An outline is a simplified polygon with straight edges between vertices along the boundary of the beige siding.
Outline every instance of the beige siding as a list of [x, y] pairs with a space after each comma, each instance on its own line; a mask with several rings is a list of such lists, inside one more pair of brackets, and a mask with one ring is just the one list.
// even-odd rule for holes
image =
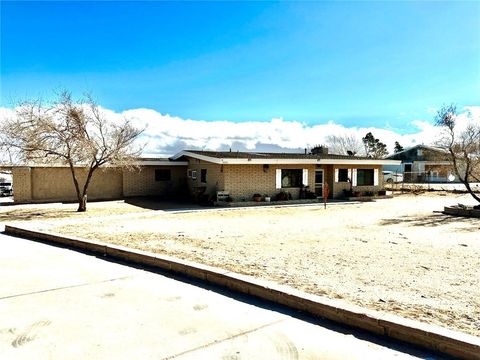
[[[133, 170], [125, 170], [123, 176], [124, 196], [154, 196], [173, 197], [181, 195], [186, 192], [186, 166], [144, 166]], [[155, 169], [170, 169], [171, 173], [171, 181], [155, 181]]]

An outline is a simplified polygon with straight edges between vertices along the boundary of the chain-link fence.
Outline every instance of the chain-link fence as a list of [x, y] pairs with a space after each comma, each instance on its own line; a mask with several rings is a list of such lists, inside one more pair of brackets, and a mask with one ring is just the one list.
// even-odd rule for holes
[[453, 183], [458, 182], [458, 178], [453, 175], [454, 174], [449, 173], [445, 174], [446, 173], [441, 173], [437, 171], [425, 171], [421, 172], [403, 172], [403, 178], [401, 182], [406, 183]]
[[[451, 172], [444, 172], [442, 173], [434, 171], [414, 172], [400, 172], [384, 171], [384, 186], [387, 190], [398, 191], [423, 191], [427, 190], [450, 191], [465, 191], [466, 189], [464, 185]], [[475, 191], [480, 191], [480, 183], [471, 183], [472, 189], [478, 189]]]

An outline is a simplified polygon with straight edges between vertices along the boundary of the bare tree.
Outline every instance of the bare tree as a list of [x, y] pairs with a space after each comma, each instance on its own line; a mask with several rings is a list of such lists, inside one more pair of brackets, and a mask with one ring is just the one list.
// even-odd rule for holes
[[457, 118], [457, 113], [456, 106], [452, 104], [447, 106], [443, 106], [437, 113], [435, 120], [437, 126], [441, 127], [442, 131], [437, 143], [438, 146], [446, 150], [455, 173], [459, 179], [465, 186], [467, 190], [476, 201], [480, 202], [480, 193], [474, 191], [471, 186], [471, 182], [480, 182], [480, 122], [470, 121], [463, 130], [459, 129]]
[[363, 144], [359, 138], [354, 135], [343, 134], [345, 135], [330, 135], [325, 138], [327, 145], [331, 151], [331, 153], [343, 155], [362, 155], [364, 150]]
[[48, 107], [42, 106], [40, 101], [25, 102], [19, 106], [15, 117], [11, 119], [4, 119], [0, 129], [0, 143], [5, 149], [16, 150], [23, 161], [52, 164], [61, 164], [68, 165], [71, 173], [79, 205], [77, 211], [81, 212], [86, 211], [87, 196], [88, 188], [94, 172], [102, 166], [130, 166], [141, 153], [141, 147], [135, 148], [134, 143], [143, 130], [136, 129], [126, 119], [118, 123], [107, 120], [90, 96], [85, 102], [78, 103], [73, 100], [70, 93], [65, 91], [60, 94], [57, 102]]

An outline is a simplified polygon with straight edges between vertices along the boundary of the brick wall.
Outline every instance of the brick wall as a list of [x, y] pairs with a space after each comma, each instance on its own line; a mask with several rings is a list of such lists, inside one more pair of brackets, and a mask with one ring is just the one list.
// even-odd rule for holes
[[14, 194], [14, 202], [19, 203], [23, 203], [32, 201], [31, 182], [31, 171], [30, 167], [16, 167], [12, 169], [12, 182]]
[[[135, 170], [123, 170], [119, 168], [100, 168], [94, 174], [88, 190], [88, 200], [113, 199], [131, 196], [153, 196], [178, 197], [187, 192], [186, 185], [186, 166], [143, 166]], [[12, 169], [14, 193], [14, 201], [18, 203], [58, 201], [73, 201], [77, 200], [75, 189], [69, 167], [21, 167]], [[171, 181], [155, 181], [155, 169], [171, 169]], [[77, 169], [80, 186], [83, 187], [87, 172], [87, 169]]]
[[[190, 194], [194, 197], [205, 188], [204, 194], [215, 196], [217, 191], [229, 190], [225, 189], [224, 176], [224, 166], [219, 164], [215, 164], [192, 158], [188, 158], [189, 164], [188, 169], [192, 171], [196, 171], [196, 180], [191, 177], [187, 178], [187, 182]], [[207, 172], [206, 179], [206, 183], [201, 182], [201, 170], [206, 168]]]
[[[36, 201], [72, 201], [77, 200], [77, 197], [71, 173], [69, 168], [61, 167], [33, 167], [31, 170], [31, 200]], [[117, 199], [122, 197], [122, 170], [118, 168], [101, 168], [94, 173], [88, 189], [88, 200], [105, 199]], [[76, 169], [80, 187], [83, 188], [87, 173], [87, 169]]]
[[[223, 165], [210, 163], [190, 158], [188, 168], [197, 172], [196, 179], [187, 178], [187, 166], [144, 166], [135, 170], [124, 170], [117, 168], [106, 168], [98, 170], [94, 175], [88, 192], [89, 199], [111, 199], [132, 196], [160, 196], [176, 198], [188, 192], [192, 195], [196, 194], [199, 189], [205, 188], [205, 194], [215, 195], [217, 191], [228, 191], [235, 201], [250, 201], [255, 193], [272, 197], [282, 190], [290, 193], [295, 200], [299, 197], [300, 188], [292, 188], [276, 189], [276, 169], [308, 169], [308, 183], [311, 191], [315, 191], [315, 169], [324, 169], [324, 181], [328, 183], [330, 188], [330, 197], [343, 197], [343, 189], [350, 189], [350, 183], [334, 183], [334, 172], [336, 168], [348, 168], [348, 166], [330, 165], [269, 165], [265, 168], [263, 164], [241, 165]], [[77, 200], [69, 168], [25, 168], [13, 168], [14, 202], [51, 201]], [[354, 165], [355, 169], [366, 169], [377, 168], [379, 172], [379, 186], [357, 186], [352, 190], [361, 192], [370, 191], [377, 191], [383, 189], [382, 166]], [[155, 181], [155, 169], [171, 169], [171, 181]], [[207, 169], [206, 183], [201, 182], [201, 169]], [[83, 182], [86, 170], [80, 180]]]
[[251, 201], [253, 194], [258, 193], [262, 195], [266, 195], [273, 197], [282, 190], [289, 192], [294, 200], [299, 198], [299, 188], [292, 188], [276, 189], [276, 169], [308, 169], [308, 182], [310, 188], [313, 192], [315, 179], [314, 173], [315, 165], [269, 165], [265, 170], [262, 164], [254, 164], [250, 165], [224, 165], [225, 190], [230, 192], [230, 194], [235, 201]]
[[[143, 166], [132, 170], [124, 170], [123, 175], [123, 193], [125, 197], [134, 196], [149, 196], [172, 197], [180, 196], [186, 192], [186, 166]], [[171, 170], [171, 181], [155, 181], [155, 169]]]
[[[378, 165], [334, 165], [332, 168], [332, 176], [334, 176], [335, 169], [378, 169], [379, 174], [378, 179], [378, 186], [354, 186], [353, 191], [365, 192], [370, 191], [374, 192], [384, 189], [383, 181], [382, 166]], [[350, 190], [350, 182], [341, 182], [335, 183], [333, 178], [333, 191], [333, 197], [340, 198], [344, 196], [343, 190]]]

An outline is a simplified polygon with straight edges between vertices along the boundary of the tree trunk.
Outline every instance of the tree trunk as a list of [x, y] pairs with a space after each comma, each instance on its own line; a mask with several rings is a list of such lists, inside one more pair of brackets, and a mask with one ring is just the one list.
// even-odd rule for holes
[[87, 175], [83, 189], [83, 195], [79, 200], [79, 207], [77, 211], [78, 212], [84, 212], [86, 211], [87, 197], [87, 191], [94, 172], [98, 167], [98, 165], [94, 165], [92, 164]]
[[78, 206], [77, 212], [84, 212], [86, 211], [87, 199], [87, 195], [85, 195], [79, 199], [79, 208]]
[[464, 184], [466, 188], [468, 193], [478, 202], [480, 203], [480, 197], [476, 195], [472, 188], [471, 189], [470, 183], [466, 180], [462, 182]]

